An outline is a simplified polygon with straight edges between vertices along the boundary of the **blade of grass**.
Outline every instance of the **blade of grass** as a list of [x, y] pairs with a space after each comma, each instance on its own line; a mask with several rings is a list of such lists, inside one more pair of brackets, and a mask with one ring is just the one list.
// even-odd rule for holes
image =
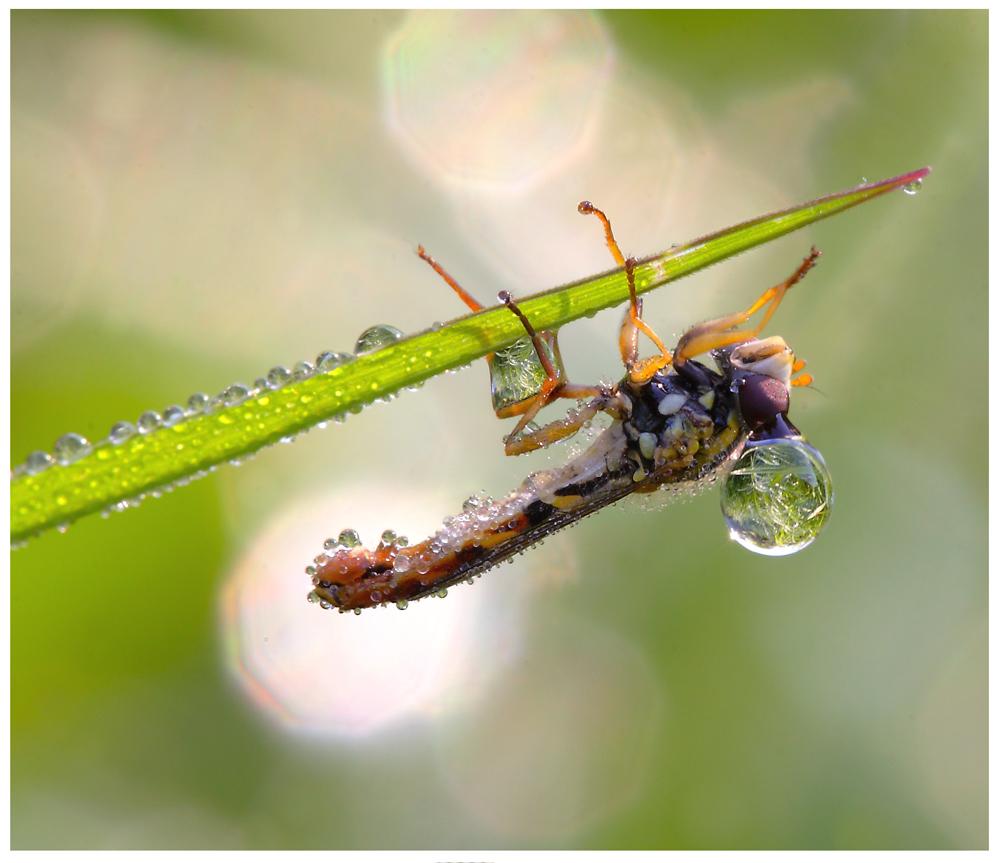
[[[133, 503], [149, 493], [183, 484], [228, 461], [238, 460], [309, 427], [363, 406], [441, 373], [469, 363], [523, 336], [522, 324], [502, 305], [461, 318], [437, 329], [416, 334], [332, 370], [275, 390], [257, 393], [242, 403], [191, 416], [175, 425], [138, 435], [115, 447], [106, 441], [72, 464], [54, 465], [32, 476], [21, 465], [11, 473], [11, 542], [17, 544], [37, 533], [122, 503]], [[636, 292], [645, 292], [893, 190], [919, 183], [930, 171], [929, 167], [897, 177], [853, 188], [733, 226], [639, 261], [635, 270]], [[629, 296], [625, 273], [619, 269], [519, 300], [519, 306], [537, 330], [554, 330], [576, 319], [624, 302]]]

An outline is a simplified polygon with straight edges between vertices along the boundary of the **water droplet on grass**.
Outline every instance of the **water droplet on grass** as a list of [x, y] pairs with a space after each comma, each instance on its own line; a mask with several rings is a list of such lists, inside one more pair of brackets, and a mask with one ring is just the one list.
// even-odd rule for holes
[[72, 463], [88, 455], [92, 450], [91, 444], [83, 436], [76, 433], [68, 433], [61, 436], [54, 444], [52, 456], [57, 463], [64, 466]]
[[356, 355], [361, 356], [372, 353], [403, 338], [403, 333], [396, 328], [388, 325], [377, 325], [366, 329], [359, 337], [353, 350]]

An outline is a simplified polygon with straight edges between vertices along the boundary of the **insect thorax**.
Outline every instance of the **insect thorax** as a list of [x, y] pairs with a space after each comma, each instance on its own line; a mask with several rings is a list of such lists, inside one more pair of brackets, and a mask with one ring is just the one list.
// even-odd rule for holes
[[656, 373], [649, 381], [634, 383], [627, 377], [617, 386], [617, 396], [623, 411], [622, 427], [627, 441], [627, 457], [637, 466], [632, 480], [640, 482], [648, 481], [652, 488], [663, 483], [700, 479], [718, 468], [742, 443], [745, 437], [728, 374], [716, 372], [699, 363], [688, 361], [689, 368], [678, 371], [673, 368]]

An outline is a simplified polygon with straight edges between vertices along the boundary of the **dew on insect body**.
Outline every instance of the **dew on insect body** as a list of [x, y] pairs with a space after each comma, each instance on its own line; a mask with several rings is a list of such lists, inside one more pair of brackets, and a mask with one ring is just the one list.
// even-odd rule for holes
[[832, 479], [820, 453], [802, 439], [779, 439], [748, 445], [725, 480], [721, 494], [721, 507], [731, 538], [750, 550], [764, 555], [779, 556], [790, 554], [808, 546], [823, 530], [832, 512], [833, 498]]
[[180, 405], [171, 405], [164, 410], [162, 416], [162, 423], [164, 427], [173, 427], [182, 421], [185, 417], [185, 411]]
[[306, 380], [315, 374], [315, 367], [310, 363], [305, 361], [301, 361], [296, 363], [292, 370], [292, 376], [295, 381], [302, 381]]
[[367, 355], [387, 346], [403, 338], [404, 334], [396, 328], [388, 325], [376, 325], [365, 330], [359, 337], [355, 345], [354, 352], [357, 356]]
[[30, 453], [25, 460], [24, 465], [25, 472], [29, 475], [36, 475], [51, 467], [55, 461], [52, 456], [45, 452], [40, 450], [35, 450]]
[[288, 384], [292, 378], [292, 374], [290, 370], [283, 366], [275, 366], [267, 374], [267, 382], [272, 389], [278, 389]]
[[914, 195], [918, 193], [922, 186], [922, 179], [918, 178], [902, 186], [903, 191], [909, 195]]
[[250, 389], [245, 385], [241, 383], [234, 383], [228, 387], [221, 393], [219, 397], [222, 403], [227, 407], [232, 407], [237, 406], [245, 402], [250, 397]]
[[361, 546], [361, 541], [357, 531], [350, 529], [345, 529], [340, 534], [338, 538], [338, 544], [346, 548], [356, 548]]
[[396, 601], [396, 606], [400, 611], [404, 610], [408, 607], [409, 601], [406, 599], [401, 598]]
[[379, 548], [386, 548], [393, 545], [397, 538], [396, 534], [392, 529], [387, 529], [382, 534], [380, 539]]
[[318, 372], [328, 372], [354, 359], [354, 354], [332, 351], [325, 351], [317, 356], [315, 365]]
[[324, 542], [323, 548], [327, 550], [333, 550], [341, 546], [337, 539], [329, 538]]
[[89, 454], [93, 450], [90, 442], [81, 435], [74, 433], [67, 433], [58, 438], [54, 444], [52, 456], [58, 464], [64, 466], [75, 462]]

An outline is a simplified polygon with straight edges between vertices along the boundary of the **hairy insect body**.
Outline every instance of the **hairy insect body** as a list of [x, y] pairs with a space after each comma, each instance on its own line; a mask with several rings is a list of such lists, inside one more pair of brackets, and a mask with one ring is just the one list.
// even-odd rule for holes
[[722, 359], [726, 373], [716, 373], [697, 363], [697, 375], [658, 371], [649, 381], [634, 384], [628, 377], [590, 405], [609, 414], [613, 421], [582, 454], [564, 466], [531, 474], [518, 489], [499, 501], [472, 501], [462, 513], [447, 520], [436, 534], [415, 546], [399, 545], [397, 539], [371, 550], [359, 547], [334, 548], [316, 560], [311, 600], [345, 611], [389, 603], [401, 604], [435, 594], [487, 570], [548, 535], [629, 494], [653, 492], [663, 486], [695, 488], [740, 452], [747, 435], [736, 407], [727, 363]]

